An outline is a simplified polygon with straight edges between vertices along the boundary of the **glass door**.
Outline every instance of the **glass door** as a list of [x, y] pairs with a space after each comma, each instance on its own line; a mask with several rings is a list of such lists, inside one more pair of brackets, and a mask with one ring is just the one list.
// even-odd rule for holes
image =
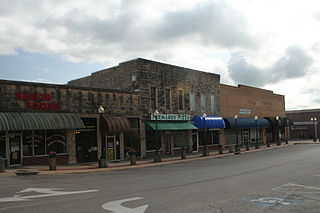
[[10, 156], [9, 161], [10, 166], [21, 165], [22, 163], [22, 154], [21, 150], [22, 146], [22, 137], [21, 132], [9, 132], [9, 154]]
[[114, 160], [115, 160], [116, 150], [116, 139], [114, 134], [108, 134], [106, 137], [107, 156], [107, 160], [111, 161]]

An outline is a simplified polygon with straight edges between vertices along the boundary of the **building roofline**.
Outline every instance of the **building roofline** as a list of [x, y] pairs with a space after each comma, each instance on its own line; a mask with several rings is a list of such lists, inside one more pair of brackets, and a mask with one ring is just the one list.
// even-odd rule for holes
[[291, 113], [293, 114], [294, 113], [311, 112], [320, 112], [320, 109], [302, 109], [300, 110], [289, 110], [284, 113], [292, 114]]

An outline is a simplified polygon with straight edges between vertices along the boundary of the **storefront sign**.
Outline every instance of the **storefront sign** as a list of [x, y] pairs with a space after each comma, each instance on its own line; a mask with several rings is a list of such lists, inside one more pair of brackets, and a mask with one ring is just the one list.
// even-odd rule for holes
[[160, 114], [156, 116], [152, 114], [151, 116], [151, 120], [173, 120], [171, 121], [175, 120], [186, 121], [191, 120], [191, 116], [190, 115], [174, 114]]
[[19, 101], [24, 101], [25, 103], [25, 108], [28, 110], [32, 110], [30, 109], [37, 110], [52, 110], [57, 111], [59, 107], [58, 103], [52, 103], [50, 102], [51, 98], [51, 95], [49, 94], [34, 93], [22, 92], [17, 92], [16, 95], [16, 100]]
[[251, 110], [249, 109], [239, 109], [239, 114], [243, 114], [247, 115], [251, 114]]

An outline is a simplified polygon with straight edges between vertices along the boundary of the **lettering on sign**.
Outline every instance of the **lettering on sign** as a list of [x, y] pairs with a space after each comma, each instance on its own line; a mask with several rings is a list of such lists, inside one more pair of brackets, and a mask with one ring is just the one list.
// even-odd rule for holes
[[191, 116], [190, 115], [176, 114], [162, 114], [156, 115], [152, 114], [151, 116], [151, 120], [171, 120], [171, 121], [175, 120], [186, 121], [191, 120]]
[[243, 114], [247, 115], [251, 114], [251, 110], [249, 109], [239, 109], [239, 114]]
[[17, 92], [16, 95], [16, 100], [19, 101], [24, 101], [26, 111], [27, 110], [52, 110], [57, 111], [59, 107], [58, 103], [51, 103], [50, 101], [52, 98], [50, 94], [33, 93], [21, 92]]

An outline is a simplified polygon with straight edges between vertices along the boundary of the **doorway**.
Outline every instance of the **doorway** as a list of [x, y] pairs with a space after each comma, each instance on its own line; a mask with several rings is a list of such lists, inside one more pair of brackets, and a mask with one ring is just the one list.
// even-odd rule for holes
[[107, 133], [105, 139], [107, 150], [107, 160], [112, 161], [116, 161], [120, 160], [120, 140], [119, 133]]
[[167, 155], [171, 155], [171, 136], [169, 135], [164, 135], [164, 154]]
[[78, 131], [76, 134], [76, 144], [77, 150], [76, 154], [77, 162], [80, 163], [94, 162], [97, 161], [97, 146], [96, 131]]
[[22, 136], [21, 132], [9, 132], [8, 136], [9, 150], [9, 165], [12, 166], [20, 166], [22, 163], [22, 154], [21, 150], [22, 146]]
[[192, 130], [192, 145], [193, 143], [192, 150], [194, 152], [198, 152], [199, 142], [198, 138], [199, 139], [197, 130]]

